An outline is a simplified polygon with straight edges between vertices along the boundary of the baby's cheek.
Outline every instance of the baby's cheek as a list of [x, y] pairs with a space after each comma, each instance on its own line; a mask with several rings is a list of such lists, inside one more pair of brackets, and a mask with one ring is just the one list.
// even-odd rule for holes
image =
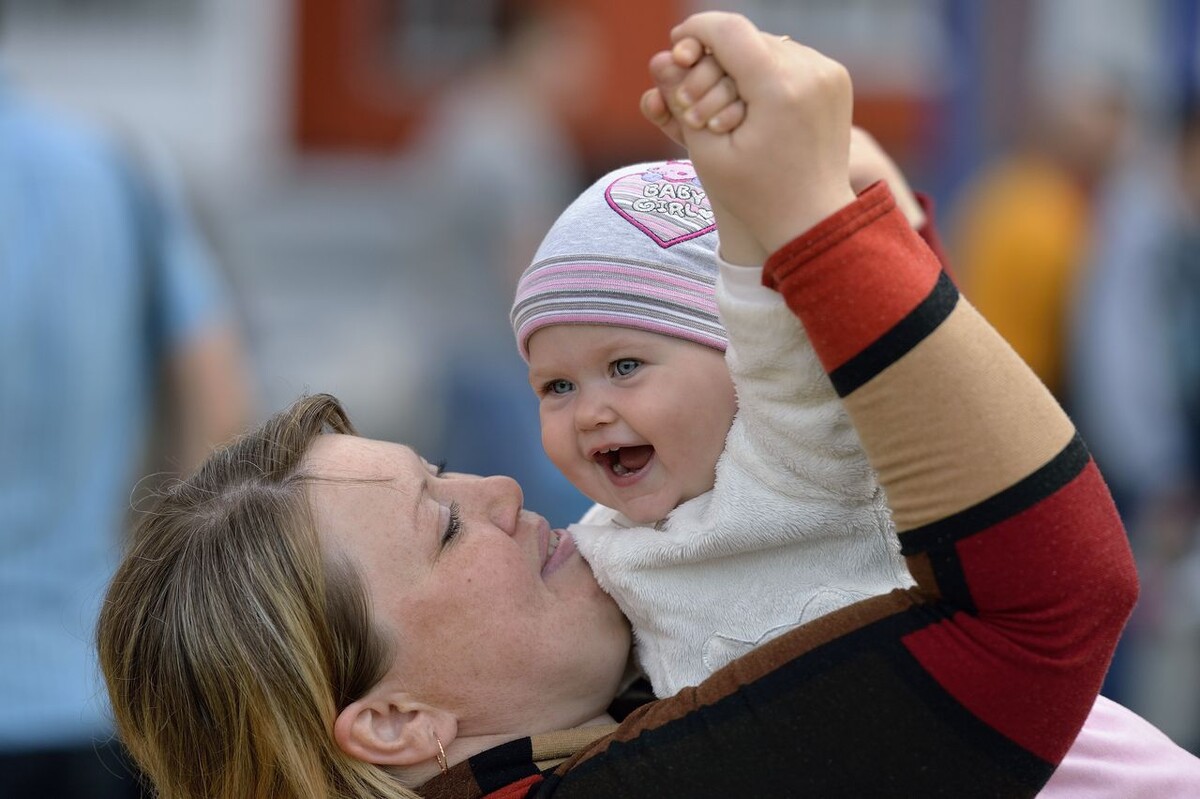
[[699, 470], [695, 477], [693, 495], [698, 496], [712, 490], [715, 484], [715, 474], [716, 458], [709, 460], [698, 460], [697, 463]]
[[557, 470], [573, 482], [577, 481], [580, 471], [580, 466], [577, 458], [571, 456], [570, 452], [565, 448], [561, 447], [553, 447], [547, 446], [545, 449], [548, 457]]
[[711, 437], [699, 437], [695, 438], [696, 446], [691, 455], [690, 461], [692, 472], [690, 482], [695, 496], [704, 493], [714, 488], [717, 463], [723, 451], [728, 428], [724, 428], [724, 432], [719, 432], [722, 428], [717, 428]]
[[543, 413], [541, 417], [541, 438], [543, 449], [557, 468], [563, 469], [562, 463], [567, 449], [563, 425], [559, 423], [549, 414]]

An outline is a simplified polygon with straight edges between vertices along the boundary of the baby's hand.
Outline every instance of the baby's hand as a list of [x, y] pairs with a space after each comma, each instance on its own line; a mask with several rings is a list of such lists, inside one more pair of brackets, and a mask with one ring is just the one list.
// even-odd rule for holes
[[861, 128], [853, 127], [851, 131], [849, 171], [851, 185], [855, 193], [859, 193], [881, 179], [886, 181], [899, 207], [913, 228], [918, 230], [926, 224], [926, 216], [901, 170], [871, 135]]
[[[715, 133], [730, 133], [745, 119], [746, 107], [738, 94], [736, 84], [695, 38], [686, 37], [675, 44], [668, 53], [658, 53], [651, 61], [651, 72], [659, 85], [643, 94], [642, 113], [678, 144], [685, 147], [680, 126], [681, 122], [696, 130], [707, 129]], [[849, 182], [857, 194], [881, 179], [886, 181], [899, 206], [915, 230], [925, 224], [925, 215], [903, 173], [874, 137], [864, 129], [855, 126], [850, 130]], [[671, 96], [673, 101], [668, 103], [666, 96]]]
[[[657, 86], [644, 93], [642, 100], [642, 113], [678, 145], [688, 146], [687, 139], [700, 135], [721, 135], [734, 129], [745, 119], [745, 105], [738, 96], [736, 86], [712, 56], [705, 53], [697, 40], [685, 37], [670, 50], [658, 53], [650, 60], [650, 72]], [[747, 227], [710, 195], [709, 200], [717, 222], [721, 256], [730, 263], [756, 266], [765, 263], [767, 254]]]
[[[856, 199], [849, 180], [850, 125], [854, 96], [849, 74], [841, 64], [790, 39], [761, 32], [745, 16], [719, 12], [695, 14], [671, 30], [672, 41], [701, 61], [710, 55], [730, 77], [747, 109], [743, 119], [733, 131], [722, 134], [681, 124], [680, 128], [695, 167], [711, 201], [717, 201], [745, 223], [762, 249], [774, 251]], [[670, 104], [680, 101], [678, 95], [663, 93]]]
[[641, 110], [644, 116], [677, 144], [686, 146], [681, 125], [695, 130], [707, 130], [717, 133], [727, 133], [735, 129], [745, 118], [746, 106], [738, 95], [736, 85], [711, 55], [705, 53], [698, 40], [688, 37], [675, 44], [671, 50], [658, 53], [650, 60], [650, 71], [657, 85], [642, 95]]

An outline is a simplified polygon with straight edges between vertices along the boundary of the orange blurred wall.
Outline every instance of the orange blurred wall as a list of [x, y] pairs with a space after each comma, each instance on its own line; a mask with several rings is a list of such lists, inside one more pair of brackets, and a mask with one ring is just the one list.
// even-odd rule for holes
[[[432, 96], [426, 90], [407, 84], [387, 50], [394, 45], [387, 39], [396, 29], [395, 15], [403, 13], [403, 3], [395, 0], [296, 0], [293, 50], [292, 139], [300, 152], [357, 151], [386, 153], [401, 150]], [[648, 82], [645, 65], [652, 53], [666, 45], [669, 28], [684, 17], [686, 0], [570, 0], [592, 16], [610, 57], [602, 94], [593, 113], [574, 130], [585, 159], [592, 164], [603, 164], [637, 153], [663, 153], [662, 136], [641, 118], [636, 102]]]

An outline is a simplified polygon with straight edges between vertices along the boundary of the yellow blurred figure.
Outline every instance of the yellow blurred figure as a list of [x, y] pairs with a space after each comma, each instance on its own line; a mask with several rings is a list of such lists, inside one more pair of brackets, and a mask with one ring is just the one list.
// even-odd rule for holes
[[1125, 89], [1116, 81], [1093, 75], [1068, 75], [1043, 83], [1026, 116], [1030, 120], [1025, 136], [1013, 153], [984, 169], [972, 182], [959, 206], [951, 242], [953, 259], [965, 294], [1022, 356], [1059, 400], [1069, 405], [1066, 370], [1070, 316], [1084, 265], [1090, 257], [1095, 192], [1124, 152], [1132, 111]]
[[1040, 156], [1029, 156], [992, 167], [982, 177], [962, 206], [956, 241], [964, 293], [1009, 342], [1055, 395], [1061, 398], [1065, 388], [1065, 352], [1067, 316], [1081, 264], [1087, 259], [1090, 239], [1090, 203], [1087, 193], [1058, 165]]

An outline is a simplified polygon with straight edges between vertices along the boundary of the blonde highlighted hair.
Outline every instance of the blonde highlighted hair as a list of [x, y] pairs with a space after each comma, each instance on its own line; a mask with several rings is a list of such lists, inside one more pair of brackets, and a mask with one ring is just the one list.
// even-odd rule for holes
[[338, 712], [382, 678], [389, 664], [390, 646], [372, 625], [367, 593], [355, 568], [322, 553], [304, 488], [315, 477], [302, 471], [304, 456], [313, 439], [325, 432], [354, 434], [354, 428], [335, 397], [318, 395], [303, 398], [259, 428], [214, 453], [193, 475], [165, 489], [136, 526], [131, 544], [109, 587], [97, 628], [99, 656], [120, 736], [164, 799], [278, 799], [416, 797], [385, 770], [349, 757], [338, 748], [331, 731]]

